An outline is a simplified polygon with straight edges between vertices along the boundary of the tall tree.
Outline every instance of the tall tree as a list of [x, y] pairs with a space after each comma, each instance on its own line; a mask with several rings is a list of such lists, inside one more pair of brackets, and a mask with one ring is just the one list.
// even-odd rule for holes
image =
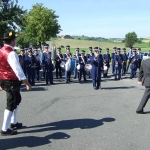
[[128, 47], [133, 47], [134, 44], [138, 41], [137, 36], [138, 35], [134, 32], [130, 32], [126, 34], [125, 37], [125, 46]]
[[[60, 32], [61, 28], [59, 24], [57, 19], [58, 17], [52, 9], [48, 9], [48, 8], [43, 6], [43, 4], [38, 4], [38, 3], [34, 5], [33, 6], [33, 7], [29, 12], [26, 17], [26, 27], [22, 34], [24, 35], [26, 35], [19, 38], [17, 38], [21, 41], [25, 41], [29, 43], [30, 42], [36, 44], [40, 45], [41, 47], [41, 44], [46, 42], [46, 41], [50, 40], [51, 37], [54, 37]], [[20, 44], [22, 44], [19, 41], [17, 42]], [[22, 40], [21, 39], [21, 38], [25, 38]]]
[[[18, 1], [16, 0], [0, 0], [0, 32], [1, 30], [0, 35], [0, 39], [2, 38], [4, 33], [8, 31], [12, 31], [12, 30], [17, 32], [21, 30], [20, 29], [24, 26], [23, 20], [23, 16], [26, 12], [26, 10], [22, 10], [24, 9], [18, 5]], [[1, 44], [3, 42], [1, 41], [0, 41]]]

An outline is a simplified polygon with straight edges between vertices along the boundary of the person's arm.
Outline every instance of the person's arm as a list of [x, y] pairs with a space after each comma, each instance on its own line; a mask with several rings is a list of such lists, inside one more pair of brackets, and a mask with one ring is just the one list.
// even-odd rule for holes
[[142, 80], [142, 79], [144, 76], [143, 66], [144, 62], [143, 62], [140, 69], [139, 74], [138, 80], [138, 84], [141, 84]]
[[31, 86], [27, 80], [25, 75], [24, 74], [24, 73], [19, 62], [19, 59], [17, 54], [13, 51], [9, 53], [7, 60], [10, 66], [18, 78], [19, 81], [23, 81], [23, 82], [26, 86], [27, 90], [30, 90], [31, 88]]

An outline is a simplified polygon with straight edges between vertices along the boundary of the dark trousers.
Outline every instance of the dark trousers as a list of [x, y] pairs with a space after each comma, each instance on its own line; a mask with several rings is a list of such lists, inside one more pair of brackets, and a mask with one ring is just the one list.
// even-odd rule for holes
[[138, 60], [138, 67], [140, 71], [141, 65], [141, 61], [143, 60]]
[[39, 69], [36, 69], [36, 76], [38, 82], [40, 78], [39, 73]]
[[71, 71], [66, 71], [65, 69], [65, 77], [66, 81], [70, 81], [71, 73]]
[[45, 70], [45, 75], [46, 83], [47, 85], [49, 80], [51, 84], [52, 82], [53, 84], [53, 72], [49, 70]]
[[21, 82], [17, 80], [16, 81], [6, 80], [8, 81], [4, 80], [1, 80], [1, 86], [4, 91], [6, 91], [7, 100], [7, 104], [6, 109], [10, 111], [14, 111], [12, 110], [16, 109], [17, 105], [19, 105], [21, 101], [20, 87], [21, 83]]
[[132, 78], [136, 77], [136, 70], [138, 69], [131, 69], [130, 76], [130, 78]]
[[56, 66], [56, 78], [58, 78], [58, 73], [59, 75], [59, 77], [62, 78], [62, 71], [60, 66]]
[[113, 60], [112, 62], [112, 74], [114, 74], [115, 70], [115, 65]]
[[27, 72], [28, 80], [31, 85], [34, 85], [35, 83], [35, 68], [27, 68]]
[[91, 80], [93, 81], [93, 86], [94, 90], [96, 87], [97, 89], [101, 88], [100, 85], [100, 80], [95, 79]]
[[124, 63], [122, 66], [122, 76], [125, 76], [126, 72], [126, 65]]
[[81, 81], [82, 75], [82, 73], [85, 81], [86, 79], [86, 73], [84, 68], [81, 68], [80, 70], [79, 77], [79, 81]]
[[144, 87], [146, 88], [144, 94], [140, 103], [137, 109], [137, 111], [143, 111], [143, 109], [145, 106], [147, 102], [150, 97], [150, 87]]
[[79, 73], [76, 67], [75, 66], [74, 73], [74, 78], [78, 77], [79, 79]]
[[121, 68], [117, 67], [119, 68], [115, 68], [115, 73], [114, 71], [115, 79], [116, 79], [120, 80], [121, 78]]

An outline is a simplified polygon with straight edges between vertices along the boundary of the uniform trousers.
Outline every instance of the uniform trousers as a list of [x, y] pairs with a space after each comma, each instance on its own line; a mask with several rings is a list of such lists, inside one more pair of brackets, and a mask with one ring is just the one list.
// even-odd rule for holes
[[139, 105], [137, 109], [137, 111], [143, 111], [143, 109], [148, 101], [148, 100], [150, 97], [150, 87], [146, 87], [148, 86], [144, 87], [146, 88], [143, 96]]

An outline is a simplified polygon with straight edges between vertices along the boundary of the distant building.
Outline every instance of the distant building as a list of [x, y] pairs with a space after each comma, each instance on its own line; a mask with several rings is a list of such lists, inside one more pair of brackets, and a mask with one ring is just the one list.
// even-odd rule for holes
[[121, 42], [125, 39], [123, 38], [119, 38], [121, 39], [115, 39], [114, 42]]
[[74, 39], [72, 36], [68, 35], [61, 35], [60, 38], [63, 39]]

